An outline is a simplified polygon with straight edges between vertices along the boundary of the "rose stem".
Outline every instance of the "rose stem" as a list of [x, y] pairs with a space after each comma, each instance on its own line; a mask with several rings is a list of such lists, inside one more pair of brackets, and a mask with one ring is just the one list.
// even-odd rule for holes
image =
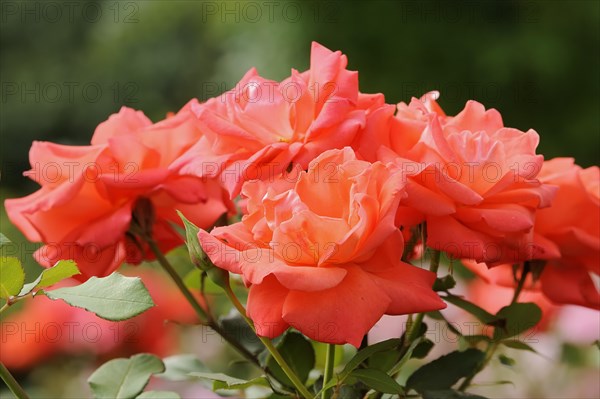
[[[499, 345], [499, 342], [495, 341], [489, 344], [486, 350], [484, 359], [480, 365], [475, 369], [473, 373], [464, 380], [459, 387], [459, 391], [463, 391], [468, 388], [475, 376], [486, 367], [489, 362], [492, 358], [496, 350]], [[530, 271], [530, 267], [529, 262], [525, 261], [524, 264], [523, 270], [520, 277], [513, 297], [510, 305], [517, 303], [518, 298], [525, 284], [528, 275]]]
[[206, 322], [206, 324], [221, 336], [241, 354], [255, 365], [262, 369], [258, 360], [255, 356], [239, 343], [230, 337], [212, 317], [207, 314], [197, 301], [170, 263], [163, 254], [156, 243], [151, 237], [143, 237], [154, 254], [158, 262], [162, 267], [166, 271], [198, 315], [201, 321]]
[[[333, 375], [334, 364], [335, 362], [335, 357], [336, 345], [332, 344], [327, 344], [327, 352], [325, 362], [325, 364], [323, 384], [324, 388], [331, 379]], [[322, 399], [329, 399], [330, 395], [329, 394], [329, 389], [324, 389], [322, 393]]]
[[[287, 363], [273, 344], [270, 339], [260, 336], [257, 333], [257, 336], [267, 349], [279, 365], [301, 395], [306, 399], [313, 399], [313, 396], [307, 389]], [[232, 303], [245, 320], [246, 322], [256, 334], [255, 328], [253, 322], [247, 315], [244, 306], [241, 304], [229, 285], [225, 285], [224, 289], [226, 294]]]
[[10, 390], [15, 396], [16, 398], [21, 399], [29, 399], [28, 395], [5, 366], [4, 364], [0, 362], [0, 376], [6, 384]]

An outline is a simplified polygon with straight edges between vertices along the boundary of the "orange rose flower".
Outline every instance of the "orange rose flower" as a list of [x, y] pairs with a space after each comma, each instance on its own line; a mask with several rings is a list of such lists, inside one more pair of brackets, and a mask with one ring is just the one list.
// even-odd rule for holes
[[400, 261], [404, 247], [402, 235], [393, 222], [400, 199], [405, 195], [402, 175], [381, 162], [371, 163], [358, 160], [350, 148], [327, 151], [309, 164], [308, 171], [295, 170], [269, 183], [258, 181], [245, 183], [242, 192], [247, 198], [247, 213], [240, 222], [230, 226], [216, 228], [210, 233], [199, 231], [200, 244], [216, 266], [241, 275], [249, 289], [247, 310], [260, 336], [276, 337], [291, 326], [317, 341], [339, 344], [348, 343], [358, 347], [363, 337], [383, 314], [403, 314], [441, 309], [446, 306], [432, 289], [435, 274]]
[[541, 288], [545, 295], [557, 304], [573, 304], [600, 309], [600, 294], [590, 275], [600, 276], [600, 168], [595, 166], [584, 169], [574, 163], [573, 158], [557, 158], [544, 162], [539, 179], [545, 183], [557, 185], [559, 189], [551, 207], [538, 211], [535, 224], [535, 231], [537, 239], [545, 239], [554, 243], [560, 252], [560, 257], [553, 257], [547, 262], [541, 277]]
[[426, 94], [420, 99], [413, 98], [408, 105], [402, 102], [395, 106], [387, 104], [374, 110], [371, 117], [371, 123], [364, 129], [363, 134], [359, 135], [354, 147], [363, 159], [373, 162], [378, 159], [378, 153], [381, 146], [391, 148], [397, 156], [406, 158], [408, 151], [416, 145], [427, 125], [430, 113], [437, 115], [445, 121], [447, 116], [435, 100], [439, 97], [439, 92], [435, 91]]
[[266, 180], [286, 170], [291, 163], [298, 164], [305, 170], [310, 161], [326, 150], [351, 145], [359, 131], [366, 126], [368, 114], [384, 105], [383, 95], [365, 95], [358, 92], [358, 73], [346, 69], [348, 58], [339, 51], [333, 52], [313, 41], [309, 71], [301, 73], [293, 69], [290, 77], [280, 83], [260, 77], [254, 69], [249, 70], [235, 88], [202, 104], [196, 104], [191, 108], [196, 113], [203, 136], [201, 140], [182, 162], [187, 164], [181, 170], [201, 176], [219, 177], [233, 198], [239, 193], [243, 183], [248, 180], [261, 179]]
[[[596, 166], [584, 169], [575, 164], [573, 158], [557, 158], [544, 162], [539, 177], [542, 182], [559, 186], [551, 207], [540, 210], [536, 213], [534, 231], [535, 246], [551, 249], [540, 256], [539, 260], [545, 261], [539, 280], [534, 282], [530, 274], [525, 286], [528, 290], [542, 293], [555, 304], [571, 304], [600, 309], [600, 294], [591, 276], [600, 276], [600, 169]], [[486, 280], [505, 287], [514, 287], [516, 283], [512, 274], [512, 264], [499, 265], [484, 273], [482, 269], [486, 266], [467, 260], [463, 264]]]
[[143, 197], [150, 200], [154, 208], [155, 217], [152, 234], [162, 250], [167, 251], [184, 243], [169, 223], [181, 223], [176, 213], [176, 208], [185, 213], [189, 219], [200, 226], [209, 227], [227, 210], [218, 182], [204, 181], [197, 177], [183, 174], [173, 163], [202, 137], [190, 108], [192, 101], [176, 115], [153, 125], [143, 113], [125, 107], [97, 127], [89, 146], [69, 146], [43, 142], [34, 142], [30, 152], [31, 170], [25, 174], [42, 186], [38, 191], [24, 198], [7, 200], [5, 204], [9, 218], [25, 235], [30, 241], [46, 243], [34, 255], [41, 265], [48, 267], [61, 259], [74, 259], [82, 272], [81, 278], [108, 275], [124, 262], [135, 264], [153, 257], [143, 244], [128, 234], [136, 202]]
[[422, 101], [414, 99], [409, 106], [400, 104], [395, 128], [391, 128], [388, 146], [379, 148], [379, 159], [394, 162], [409, 175], [406, 190], [408, 195], [401, 203], [399, 218], [412, 224], [427, 221], [427, 246], [443, 251], [457, 258], [470, 258], [490, 264], [496, 264], [534, 258], [552, 248], [540, 247], [532, 244], [535, 211], [550, 204], [556, 188], [541, 183], [537, 178], [544, 157], [534, 154], [540, 137], [532, 129], [524, 133], [516, 129], [504, 127], [500, 114], [495, 110], [487, 110], [476, 101], [468, 101], [464, 110], [454, 117], [445, 116], [433, 98], [429, 96]]

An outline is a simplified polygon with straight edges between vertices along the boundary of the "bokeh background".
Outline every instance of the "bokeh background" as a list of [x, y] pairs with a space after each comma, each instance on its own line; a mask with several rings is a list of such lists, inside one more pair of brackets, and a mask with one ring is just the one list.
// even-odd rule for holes
[[[547, 157], [572, 156], [583, 166], [600, 164], [600, 2], [591, 0], [453, 1], [176, 1], [158, 0], [131, 1], [2, 1], [0, 7], [0, 143], [1, 199], [24, 195], [37, 188], [21, 174], [28, 169], [28, 150], [33, 140], [46, 140], [67, 144], [87, 144], [96, 125], [125, 105], [143, 110], [153, 121], [164, 117], [167, 112], [177, 110], [191, 98], [207, 99], [233, 87], [248, 69], [255, 66], [261, 75], [278, 80], [288, 76], [291, 67], [301, 70], [308, 68], [311, 41], [315, 40], [334, 50], [341, 50], [349, 57], [349, 68], [360, 71], [360, 90], [367, 93], [384, 92], [389, 104], [404, 101], [434, 89], [441, 91], [440, 103], [449, 114], [457, 113], [469, 98], [501, 111], [507, 126], [536, 130], [541, 136], [539, 151]], [[9, 223], [2, 208], [0, 231], [17, 243], [30, 281], [38, 268], [30, 257], [37, 246], [23, 242], [23, 238]], [[569, 370], [597, 371], [598, 358], [572, 344], [557, 355], [575, 361]], [[32, 385], [48, 383], [48, 378], [34, 375]], [[565, 384], [578, 386], [578, 373]], [[512, 388], [502, 386], [499, 392], [510, 393]], [[591, 395], [600, 391], [596, 385]]]

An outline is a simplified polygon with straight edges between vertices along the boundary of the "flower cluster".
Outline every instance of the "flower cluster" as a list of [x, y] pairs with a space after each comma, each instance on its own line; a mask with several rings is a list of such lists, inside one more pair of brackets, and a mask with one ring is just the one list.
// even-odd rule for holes
[[[438, 104], [436, 91], [397, 105], [386, 104], [383, 94], [364, 94], [359, 91], [358, 73], [347, 69], [347, 57], [313, 42], [309, 71], [293, 71], [280, 83], [263, 78], [252, 68], [234, 89], [203, 103], [192, 100], [176, 114], [154, 124], [140, 112], [125, 108], [98, 126], [89, 146], [77, 147], [35, 142], [30, 153], [32, 170], [27, 172], [42, 188], [28, 197], [5, 201], [9, 218], [31, 240], [45, 244], [35, 255], [40, 264], [48, 267], [59, 259], [75, 259], [85, 277], [108, 275], [124, 262], [136, 264], [154, 257], [140, 225], [164, 253], [184, 242], [173, 225], [180, 224], [176, 209], [201, 228], [197, 240], [214, 266], [241, 276], [249, 291], [247, 311], [259, 336], [275, 338], [291, 326], [316, 341], [359, 346], [364, 336], [384, 314], [411, 314], [442, 309], [446, 305], [432, 288], [436, 274], [407, 262], [419, 245], [461, 260], [484, 276], [487, 268], [532, 270], [527, 287], [540, 291], [552, 302], [600, 308], [600, 296], [591, 275], [600, 276], [600, 191], [598, 167], [583, 169], [567, 158], [545, 161], [536, 151], [540, 136], [535, 132], [506, 127], [499, 112], [470, 100], [456, 116], [448, 116]], [[241, 221], [209, 230], [222, 215], [235, 213], [234, 199], [243, 210]], [[497, 284], [516, 285], [515, 278], [503, 278]], [[58, 165], [53, 175], [48, 174], [50, 164]]]

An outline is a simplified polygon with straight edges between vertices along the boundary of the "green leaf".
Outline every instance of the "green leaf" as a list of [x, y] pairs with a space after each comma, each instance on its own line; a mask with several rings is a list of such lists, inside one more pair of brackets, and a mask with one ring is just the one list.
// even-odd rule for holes
[[403, 393], [402, 387], [391, 377], [383, 371], [375, 369], [355, 369], [349, 376], [355, 378], [362, 382], [370, 388], [380, 392], [394, 394], [399, 394]]
[[152, 299], [139, 277], [127, 277], [115, 272], [110, 275], [102, 278], [92, 277], [84, 283], [78, 286], [61, 288], [44, 292], [51, 300], [61, 299], [73, 306], [82, 308], [94, 313], [98, 316], [107, 320], [118, 321], [131, 318], [154, 306]]
[[394, 375], [400, 372], [400, 371], [412, 356], [415, 349], [421, 342], [425, 340], [425, 337], [420, 337], [413, 341], [410, 345], [400, 360], [388, 373], [390, 375]]
[[441, 313], [440, 311], [433, 311], [425, 313], [427, 317], [431, 318], [434, 320], [445, 320], [445, 318]]
[[464, 350], [470, 347], [474, 347], [481, 342], [490, 342], [491, 338], [485, 335], [465, 335], [459, 337], [459, 348], [460, 350]]
[[[302, 382], [306, 382], [310, 372], [315, 366], [316, 359], [314, 349], [310, 341], [301, 334], [294, 332], [290, 332], [285, 335], [282, 340], [277, 346], [277, 348], [284, 359], [290, 366], [290, 367]], [[269, 357], [267, 361], [267, 365], [273, 376], [280, 382], [289, 387], [295, 387], [285, 373], [273, 357]]]
[[[366, 360], [375, 354], [380, 352], [384, 352], [394, 350], [402, 344], [402, 340], [398, 338], [393, 338], [364, 348], [357, 352], [352, 359], [350, 359], [338, 377], [337, 382], [335, 378], [329, 381], [324, 388], [330, 388], [334, 386], [338, 383], [342, 383], [351, 373], [355, 369]], [[416, 346], [416, 340], [413, 344]]]
[[447, 291], [455, 287], [456, 286], [456, 282], [452, 275], [447, 275], [441, 278], [437, 278], [434, 283], [433, 288], [434, 291]]
[[229, 376], [222, 373], [193, 372], [188, 374], [193, 377], [207, 379], [213, 381], [213, 390], [221, 389], [230, 390], [241, 390], [256, 385], [269, 387], [269, 384], [264, 376], [254, 378], [250, 380], [245, 380]]
[[514, 366], [516, 364], [515, 360], [509, 357], [502, 354], [501, 353], [498, 357], [501, 364], [510, 367]]
[[165, 372], [159, 375], [159, 377], [173, 381], [179, 381], [192, 379], [189, 375], [192, 372], [205, 372], [209, 371], [199, 358], [195, 355], [191, 354], [180, 354], [164, 358], [163, 362], [165, 366]]
[[41, 273], [32, 283], [25, 284], [19, 294], [19, 296], [25, 295], [37, 289], [48, 287], [74, 275], [81, 274], [75, 262], [71, 260], [61, 260], [52, 267], [44, 270]]
[[340, 374], [341, 379], [348, 375], [355, 369], [363, 362], [375, 354], [381, 352], [385, 352], [396, 349], [401, 343], [401, 340], [397, 338], [392, 338], [367, 347], [362, 349], [356, 353], [354, 357], [347, 363], [343, 370]]
[[148, 354], [137, 354], [128, 359], [124, 358], [114, 359], [106, 363], [99, 368], [88, 378], [88, 382], [91, 388], [95, 398], [125, 399], [130, 398], [135, 398], [145, 387], [153, 374], [164, 372], [165, 367], [162, 361], [154, 355]]
[[11, 243], [13, 242], [4, 235], [5, 234], [0, 233], [0, 248]]
[[450, 389], [440, 390], [424, 391], [422, 394], [423, 399], [487, 399], [482, 396], [454, 390]]
[[445, 321], [447, 329], [459, 337], [463, 336], [462, 335], [462, 332], [455, 327], [454, 323], [448, 321], [442, 313], [438, 311], [432, 311], [434, 312], [430, 312], [426, 313], [427, 316], [435, 320], [438, 320]]
[[505, 340], [500, 343], [510, 348], [521, 350], [525, 350], [537, 353], [537, 351], [529, 345], [517, 340]]
[[502, 324], [494, 329], [494, 339], [499, 340], [515, 336], [535, 326], [540, 320], [542, 316], [541, 310], [535, 303], [514, 303], [510, 305], [502, 308], [496, 315], [497, 320], [502, 321]]
[[473, 315], [478, 319], [485, 324], [490, 324], [497, 320], [495, 316], [476, 305], [460, 297], [450, 294], [446, 294], [448, 295], [441, 296], [444, 300], [464, 310]]
[[381, 352], [376, 356], [373, 356], [368, 359], [368, 365], [370, 369], [376, 369], [381, 370], [386, 372], [390, 370], [400, 359], [401, 355], [402, 355], [400, 351], [394, 350], [395, 351]]
[[450, 388], [462, 378], [467, 376], [474, 372], [483, 361], [485, 356], [482, 351], [475, 349], [469, 349], [463, 352], [456, 351], [441, 357], [423, 366], [415, 371], [408, 379], [406, 386], [420, 392], [435, 390], [442, 390]]
[[434, 342], [428, 339], [424, 339], [415, 347], [411, 357], [420, 359], [425, 358], [433, 347], [434, 346]]
[[[428, 329], [428, 327], [426, 323], [425, 322], [421, 322], [419, 326], [419, 329], [417, 333], [413, 338], [414, 339], [422, 337], [427, 333]], [[406, 330], [402, 336], [402, 339], [406, 339], [406, 337], [407, 331]], [[407, 325], [407, 330], [410, 326], [411, 325]]]
[[18, 294], [22, 288], [24, 283], [25, 275], [24, 269], [23, 269], [19, 260], [14, 257], [0, 257], [0, 298], [7, 299]]
[[139, 395], [136, 399], [181, 399], [181, 397], [178, 393], [169, 391], [146, 391]]

